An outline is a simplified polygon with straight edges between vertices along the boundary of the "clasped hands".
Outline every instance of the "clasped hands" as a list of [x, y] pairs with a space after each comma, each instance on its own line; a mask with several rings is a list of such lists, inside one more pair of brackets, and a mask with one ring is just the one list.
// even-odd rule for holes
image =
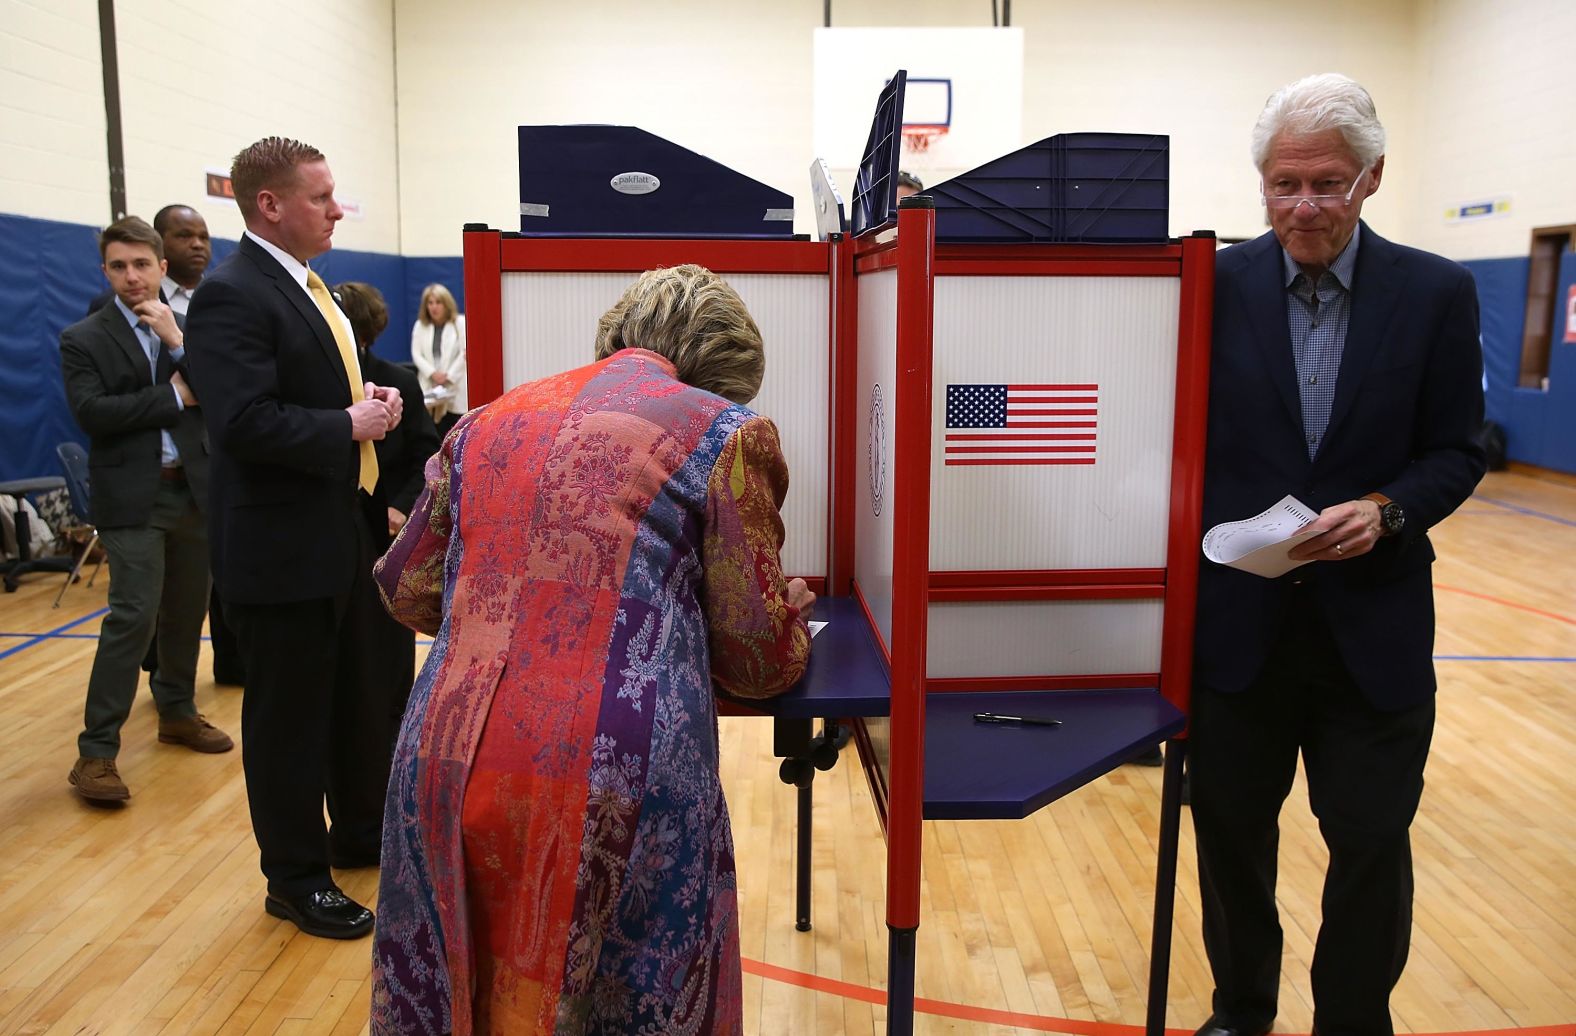
[[399, 391], [395, 388], [379, 386], [367, 381], [363, 387], [366, 398], [346, 408], [352, 420], [352, 439], [357, 442], [383, 439], [387, 433], [397, 427], [402, 417], [403, 401]]
[[1368, 553], [1381, 536], [1381, 512], [1378, 503], [1367, 499], [1359, 499], [1332, 506], [1323, 510], [1314, 521], [1303, 527], [1302, 532], [1315, 531], [1319, 534], [1304, 541], [1291, 550], [1288, 556], [1297, 561], [1309, 560], [1332, 561], [1348, 560]]

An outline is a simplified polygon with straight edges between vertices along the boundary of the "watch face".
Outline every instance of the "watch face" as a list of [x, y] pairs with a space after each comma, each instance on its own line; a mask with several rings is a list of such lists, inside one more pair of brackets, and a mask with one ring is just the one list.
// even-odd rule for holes
[[1385, 532], [1389, 534], [1397, 534], [1405, 525], [1405, 516], [1400, 504], [1392, 502], [1381, 508], [1381, 519]]

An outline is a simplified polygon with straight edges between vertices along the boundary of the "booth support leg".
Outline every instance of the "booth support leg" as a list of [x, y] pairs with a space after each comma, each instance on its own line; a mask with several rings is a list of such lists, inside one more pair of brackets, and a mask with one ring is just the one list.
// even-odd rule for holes
[[798, 807], [796, 841], [796, 929], [801, 932], [811, 931], [812, 853], [813, 840], [812, 836], [813, 794], [812, 785], [807, 784], [797, 789], [797, 803]]
[[1165, 1028], [1179, 838], [1183, 762], [1186, 751], [1186, 740], [1173, 740], [1167, 743], [1164, 764], [1156, 885], [1146, 1026], [1146, 1036], [1163, 1036]]
[[889, 925], [887, 1021], [887, 1036], [912, 1036], [913, 1026], [915, 979], [915, 949], [917, 928], [898, 928]]

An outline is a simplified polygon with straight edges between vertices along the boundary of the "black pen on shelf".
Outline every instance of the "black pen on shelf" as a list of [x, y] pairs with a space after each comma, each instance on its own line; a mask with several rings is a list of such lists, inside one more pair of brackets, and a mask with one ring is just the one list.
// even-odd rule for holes
[[1060, 726], [1062, 721], [1053, 718], [1032, 716], [1023, 716], [983, 712], [974, 714], [974, 721], [978, 723], [1013, 724], [1044, 726]]

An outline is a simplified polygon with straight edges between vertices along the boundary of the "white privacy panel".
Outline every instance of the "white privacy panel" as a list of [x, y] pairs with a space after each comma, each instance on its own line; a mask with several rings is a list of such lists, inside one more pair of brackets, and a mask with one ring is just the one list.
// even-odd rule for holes
[[[828, 287], [825, 275], [731, 274], [724, 277], [739, 294], [762, 332], [767, 368], [760, 393], [749, 406], [777, 423], [790, 473], [790, 489], [782, 512], [786, 534], [782, 563], [788, 575], [826, 576], [828, 551], [829, 449], [829, 342]], [[503, 376], [505, 389], [594, 361], [596, 321], [614, 304], [638, 274], [517, 272], [502, 274]]]
[[1163, 607], [1159, 599], [1125, 599], [1115, 600], [1027, 601], [967, 603], [931, 603], [928, 610], [927, 676], [932, 677], [970, 677], [1159, 673]]
[[855, 504], [855, 578], [885, 645], [892, 647], [893, 518], [895, 503], [893, 498], [896, 349], [897, 270], [888, 269], [861, 276], [858, 281], [858, 370], [857, 379], [858, 413], [855, 434], [856, 465]]
[[1166, 277], [938, 276], [935, 282], [931, 566], [934, 570], [1047, 569], [1162, 567], [1166, 559], [1180, 280]]
[[501, 302], [503, 337], [503, 384], [505, 391], [524, 383], [594, 362], [596, 322], [618, 300], [637, 275], [632, 273], [528, 273], [501, 274]]

